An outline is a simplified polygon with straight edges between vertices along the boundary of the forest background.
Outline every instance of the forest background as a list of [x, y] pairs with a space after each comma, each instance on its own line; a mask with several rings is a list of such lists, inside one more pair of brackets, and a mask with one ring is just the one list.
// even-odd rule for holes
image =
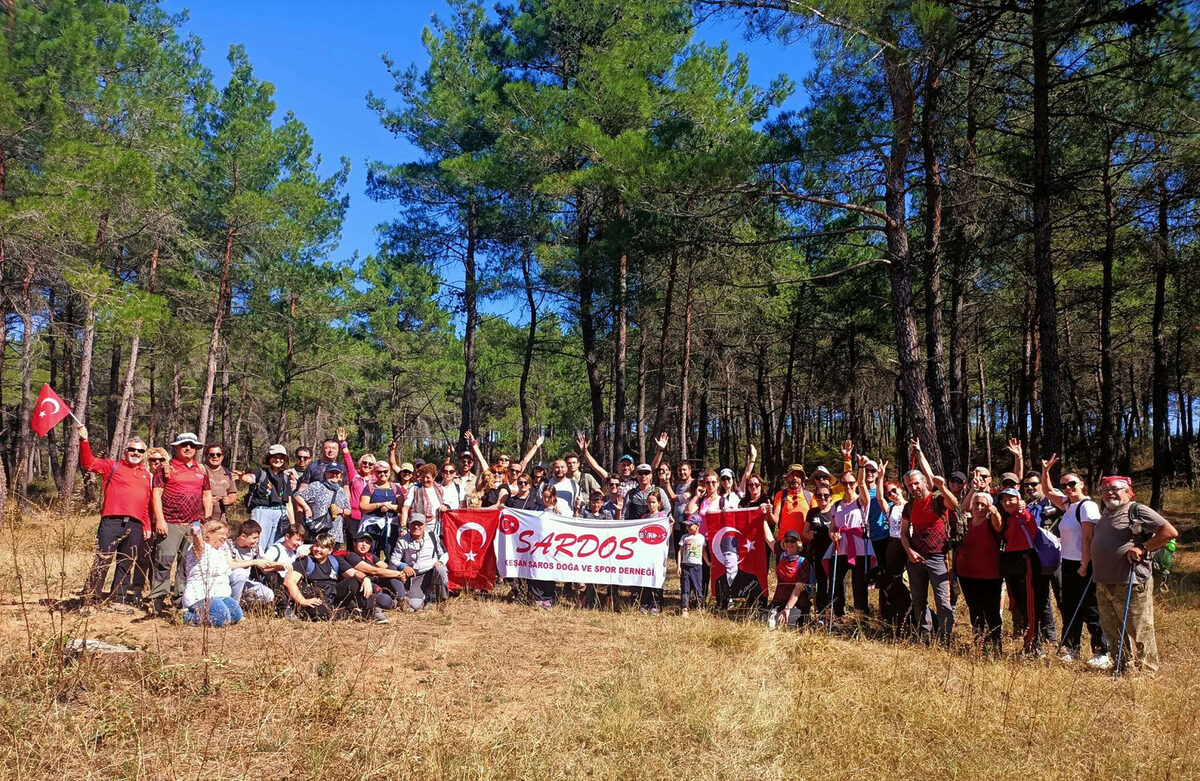
[[[1030, 0], [997, 3], [855, 0], [523, 0], [491, 6], [452, 0], [425, 30], [420, 68], [398, 55], [379, 64], [395, 88], [364, 95], [382, 128], [419, 151], [407, 159], [367, 160], [366, 194], [348, 190], [351, 161], [317, 147], [300, 117], [275, 104], [273, 87], [240, 45], [228, 50], [229, 80], [215, 81], [184, 16], [147, 0], [0, 0], [0, 489], [65, 508], [96, 487], [78, 477], [78, 442], [70, 424], [39, 440], [27, 426], [40, 384], [49, 382], [89, 424], [98, 452], [135, 433], [158, 445], [182, 429], [225, 442], [236, 468], [253, 465], [269, 443], [314, 444], [345, 423], [356, 453], [399, 441], [405, 459], [435, 457], [472, 429], [489, 453], [522, 451], [544, 432], [548, 457], [572, 449], [577, 432], [587, 432], [602, 463], [625, 451], [646, 459], [658, 430], [671, 433], [672, 455], [737, 467], [753, 443], [772, 479], [789, 463], [830, 460], [841, 438], [902, 464], [908, 438], [919, 436], [939, 472], [990, 461], [1008, 435], [1026, 441], [1031, 464], [1055, 451], [1088, 476], [1148, 467], [1156, 507], [1171, 481], [1192, 483], [1198, 299], [1197, 187], [1200, 120], [1196, 11], [1188, 3]], [[798, 66], [759, 87], [749, 77], [749, 59], [695, 35], [711, 19], [793, 52]], [[360, 258], [337, 246], [351, 199], [366, 196], [390, 208], [375, 251]], [[785, 107], [798, 86], [808, 98], [800, 108]]]

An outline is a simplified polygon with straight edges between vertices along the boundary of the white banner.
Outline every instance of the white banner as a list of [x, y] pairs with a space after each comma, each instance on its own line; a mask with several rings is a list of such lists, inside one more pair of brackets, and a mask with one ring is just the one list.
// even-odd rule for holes
[[670, 518], [611, 521], [597, 521], [523, 510], [502, 509], [496, 543], [498, 571], [501, 577], [626, 586], [661, 588], [665, 580]]

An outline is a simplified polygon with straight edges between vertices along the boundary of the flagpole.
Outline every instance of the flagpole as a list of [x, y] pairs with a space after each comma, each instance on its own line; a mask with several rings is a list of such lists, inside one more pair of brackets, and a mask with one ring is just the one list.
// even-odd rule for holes
[[84, 425], [82, 421], [68, 408], [68, 415], [80, 426]]

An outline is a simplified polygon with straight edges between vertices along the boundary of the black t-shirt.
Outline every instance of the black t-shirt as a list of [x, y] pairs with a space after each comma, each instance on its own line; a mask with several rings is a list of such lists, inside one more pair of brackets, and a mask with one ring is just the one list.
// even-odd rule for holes
[[531, 492], [524, 498], [520, 498], [514, 495], [510, 495], [505, 502], [506, 506], [510, 508], [528, 510], [537, 510], [541, 508], [541, 503], [538, 495]]
[[739, 507], [742, 509], [757, 507], [771, 504], [771, 498], [763, 492], [758, 499], [751, 499], [748, 494], [745, 496], [740, 498]]
[[485, 492], [482, 498], [482, 507], [491, 507], [497, 504], [499, 500], [500, 490], [498, 487]]
[[658, 493], [660, 498], [660, 504], [663, 509], [669, 509], [670, 505], [669, 499], [663, 490], [658, 486], [652, 485], [646, 489], [635, 488], [626, 495], [624, 511], [624, 519], [637, 520], [645, 518], [649, 515], [648, 498], [652, 493]]
[[318, 562], [308, 556], [296, 558], [291, 567], [300, 574], [302, 583], [309, 585], [323, 592], [331, 592], [336, 586], [339, 574], [334, 569], [332, 557], [328, 558], [322, 562]]
[[822, 512], [818, 507], [812, 507], [806, 518], [807, 523], [812, 526], [814, 533], [814, 538], [809, 544], [814, 558], [822, 556], [831, 543], [830, 530], [832, 521], [831, 514], [827, 512]]
[[255, 482], [250, 491], [249, 508], [268, 506], [278, 506], [286, 504], [292, 496], [292, 486], [288, 476], [282, 471], [276, 474], [271, 468], [264, 468], [254, 471]]

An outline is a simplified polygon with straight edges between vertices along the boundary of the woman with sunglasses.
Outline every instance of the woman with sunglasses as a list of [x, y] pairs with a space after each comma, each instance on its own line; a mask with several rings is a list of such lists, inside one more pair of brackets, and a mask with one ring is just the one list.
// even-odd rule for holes
[[981, 643], [984, 650], [998, 653], [1001, 649], [1001, 599], [1000, 544], [1002, 537], [1002, 519], [990, 494], [985, 491], [977, 491], [968, 494], [964, 500], [968, 510], [962, 539], [955, 556], [955, 571], [962, 594], [967, 604], [975, 642]]
[[1106, 642], [1102, 632], [1090, 558], [1091, 543], [1100, 514], [1099, 506], [1087, 494], [1085, 481], [1078, 473], [1066, 472], [1059, 481], [1060, 490], [1054, 490], [1049, 471], [1060, 461], [1056, 453], [1042, 462], [1041, 484], [1048, 489], [1046, 497], [1062, 514], [1058, 526], [1062, 548], [1061, 577], [1061, 608], [1064, 625], [1062, 635], [1062, 661], [1071, 662], [1080, 657], [1082, 630], [1086, 624], [1089, 632], [1092, 656], [1088, 665], [1107, 668], [1109, 662]]
[[888, 539], [884, 550], [883, 565], [878, 586], [881, 618], [892, 631], [893, 636], [899, 634], [911, 604], [911, 596], [904, 584], [903, 577], [907, 563], [907, 557], [901, 542], [901, 530], [905, 502], [903, 490], [898, 482], [886, 480], [886, 461], [876, 474], [876, 501], [886, 521], [888, 529]]
[[134, 437], [127, 442], [121, 460], [95, 458], [91, 450], [86, 427], [80, 425], [78, 429], [81, 465], [84, 470], [102, 476], [104, 497], [97, 534], [97, 551], [83, 589], [84, 608], [101, 599], [109, 566], [116, 559], [110, 596], [113, 609], [125, 613], [133, 613], [129, 586], [131, 573], [138, 558], [145, 538], [150, 536], [150, 505], [152, 475], [143, 462], [147, 447], [142, 439]]
[[404, 503], [404, 497], [398, 486], [390, 480], [391, 471], [388, 463], [383, 460], [376, 460], [373, 465], [371, 474], [372, 482], [363, 489], [359, 499], [359, 508], [362, 515], [359, 525], [359, 531], [370, 535], [374, 543], [375, 553], [382, 559], [389, 559], [400, 536], [400, 509]]
[[[868, 591], [867, 576], [870, 569], [870, 560], [873, 556], [868, 544], [867, 511], [871, 503], [862, 467], [857, 473], [848, 470], [841, 475], [842, 497], [832, 505], [830, 537], [832, 545], [825, 555], [831, 567], [834, 615], [840, 618], [845, 615], [845, 593], [844, 589], [846, 572], [850, 571], [855, 612], [864, 617], [868, 611]], [[866, 461], [864, 456], [861, 461], [864, 466]]]
[[372, 473], [377, 459], [372, 453], [363, 453], [355, 463], [346, 436], [346, 429], [338, 426], [336, 433], [346, 475], [345, 487], [350, 503], [350, 515], [345, 519], [343, 535], [348, 548], [357, 535], [362, 513], [359, 506], [362, 493], [373, 480]]
[[[805, 545], [805, 558], [811, 562], [822, 562], [831, 546], [832, 506], [833, 491], [829, 486], [818, 485], [812, 494], [813, 504], [808, 511], [801, 538]], [[810, 567], [810, 574], [816, 593], [815, 616], [823, 615], [828, 609], [830, 602], [830, 579], [824, 567], [815, 565]]]

